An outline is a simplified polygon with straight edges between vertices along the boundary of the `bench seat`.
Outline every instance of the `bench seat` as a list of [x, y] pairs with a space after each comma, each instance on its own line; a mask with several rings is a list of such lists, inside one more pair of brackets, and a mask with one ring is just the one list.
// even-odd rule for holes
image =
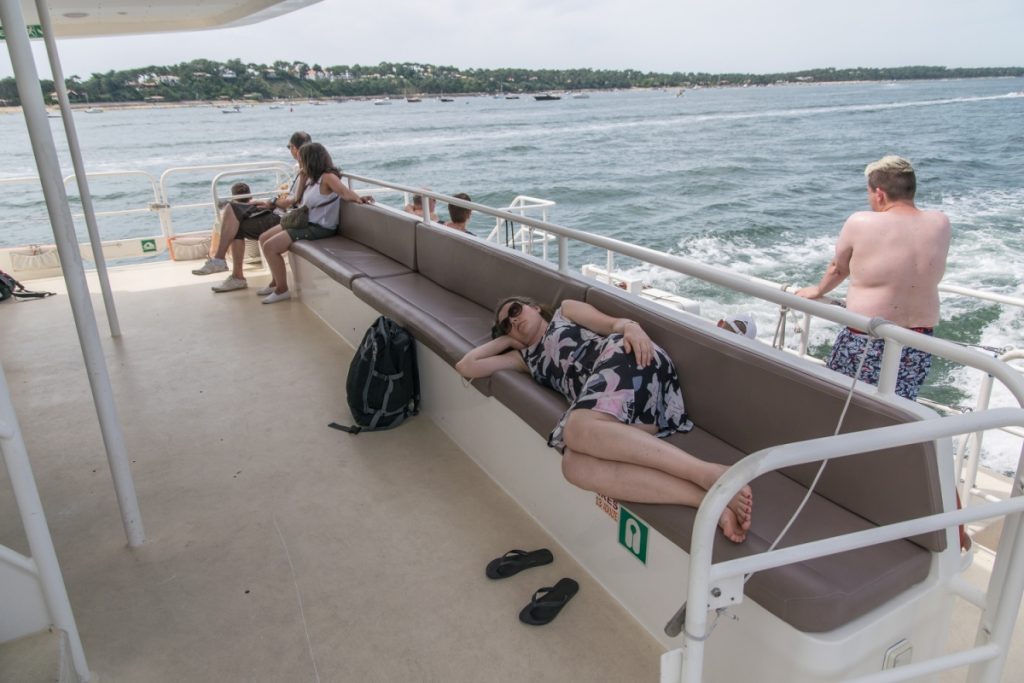
[[292, 245], [291, 249], [293, 253], [303, 257], [340, 284], [351, 289], [353, 280], [359, 277], [377, 278], [412, 273], [411, 269], [381, 253], [349, 238], [338, 236], [313, 241], [300, 241]]
[[[419, 223], [417, 218], [374, 207], [344, 204], [341, 237], [294, 247], [295, 254], [323, 270], [373, 309], [396, 320], [446, 363], [453, 366], [468, 350], [489, 339], [495, 303], [510, 295], [527, 296], [554, 308], [567, 298], [585, 300], [611, 316], [634, 318], [673, 359], [679, 371], [688, 413], [697, 426], [691, 433], [671, 435], [670, 442], [706, 460], [729, 465], [755, 451], [774, 445], [830, 435], [845, 398], [844, 386], [759, 343], [718, 330], [712, 324], [645, 303], [613, 288], [561, 273], [546, 264], [453, 231]], [[746, 586], [748, 596], [801, 632], [831, 631], [879, 606], [928, 577], [934, 553], [946, 548], [945, 534], [938, 532], [757, 573]], [[807, 506], [781, 545], [786, 546], [942, 511], [935, 445], [928, 443], [830, 463]], [[755, 511], [747, 541], [737, 546], [718, 534], [714, 553], [719, 561], [766, 550], [803, 498], [818, 466], [811, 465], [770, 473], [753, 482]], [[508, 408], [544, 439], [568, 405], [564, 398], [521, 373], [504, 371], [472, 384]], [[678, 505], [625, 504], [671, 542], [688, 551], [696, 510]], [[851, 405], [843, 431], [858, 431], [921, 419], [913, 411], [858, 393]]]

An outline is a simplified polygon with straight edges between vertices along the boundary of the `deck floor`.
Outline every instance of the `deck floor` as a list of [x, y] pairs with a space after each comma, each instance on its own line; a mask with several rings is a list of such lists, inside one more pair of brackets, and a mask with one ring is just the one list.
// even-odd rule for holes
[[[250, 275], [250, 290], [214, 295], [209, 289], [221, 276], [193, 277], [188, 262], [111, 270], [123, 336], [111, 339], [99, 296], [93, 297], [148, 539], [138, 550], [127, 548], [67, 296], [0, 307], [0, 352], [91, 669], [103, 683], [174, 681], [657, 681], [660, 646], [427, 418], [415, 419], [395, 431], [353, 436], [326, 428], [329, 421], [346, 418], [343, 381], [352, 351], [297, 300], [263, 307], [252, 290], [266, 283], [266, 275]], [[554, 622], [541, 628], [522, 625], [516, 616], [535, 590], [565, 576], [579, 580], [581, 591]], [[484, 578], [485, 563], [509, 549], [551, 547], [556, 562], [500, 582]], [[27, 547], [5, 473], [0, 467], [0, 542], [27, 555]], [[33, 289], [63, 289], [63, 281], [33, 281]]]

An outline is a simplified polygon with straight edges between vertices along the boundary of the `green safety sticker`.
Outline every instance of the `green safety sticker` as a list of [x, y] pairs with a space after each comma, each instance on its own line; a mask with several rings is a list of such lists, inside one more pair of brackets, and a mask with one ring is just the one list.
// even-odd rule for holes
[[145, 239], [141, 241], [141, 248], [143, 253], [157, 252], [157, 247], [156, 240], [152, 239]]
[[626, 507], [620, 505], [619, 525], [618, 536], [619, 543], [644, 564], [646, 564], [648, 538], [649, 534], [648, 526], [638, 518], [633, 515]]
[[[41, 25], [37, 24], [35, 25], [27, 25], [26, 30], [29, 38], [42, 38], [44, 34]], [[0, 25], [0, 40], [6, 40], [6, 34], [4, 28]]]

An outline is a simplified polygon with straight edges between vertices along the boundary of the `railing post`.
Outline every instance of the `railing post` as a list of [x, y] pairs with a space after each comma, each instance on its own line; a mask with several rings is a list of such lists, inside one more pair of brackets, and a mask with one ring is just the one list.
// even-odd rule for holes
[[[982, 443], [983, 432], [972, 433], [970, 448], [968, 452], [967, 473], [962, 484], [960, 493], [962, 504], [968, 506], [970, 493], [976, 484]], [[989, 406], [994, 380], [991, 374], [986, 373], [982, 380], [979, 390], [976, 412], [987, 410]]]
[[563, 273], [568, 273], [568, 238], [563, 235], [559, 235], [558, 240], [558, 251], [559, 263], [558, 270]]
[[[1009, 649], [1024, 590], [1024, 571], [1020, 571], [1024, 563], [1024, 525], [1021, 514], [1006, 517], [997, 551], [988, 591], [986, 605], [979, 624], [976, 646], [992, 643], [998, 646], [1002, 656], [971, 666], [967, 677], [968, 683], [999, 683]], [[1011, 491], [1011, 497], [1024, 496], [1024, 447], [1022, 449]]]
[[[892, 339], [886, 339], [884, 345], [878, 383], [878, 389], [879, 393], [888, 394], [893, 394], [895, 391], [903, 346], [902, 344]], [[867, 339], [866, 344], [870, 344], [871, 339]]]

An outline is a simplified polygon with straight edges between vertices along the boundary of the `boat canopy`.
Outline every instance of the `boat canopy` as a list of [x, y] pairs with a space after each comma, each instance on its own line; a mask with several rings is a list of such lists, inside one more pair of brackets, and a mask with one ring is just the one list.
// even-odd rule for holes
[[[47, 0], [54, 35], [60, 38], [199, 30], [239, 26], [256, 23], [315, 4], [322, 0], [207, 0], [201, 3], [183, 3], [173, 0], [119, 0], [115, 3], [77, 0]], [[41, 24], [35, 0], [20, 0], [26, 24], [30, 27]]]

